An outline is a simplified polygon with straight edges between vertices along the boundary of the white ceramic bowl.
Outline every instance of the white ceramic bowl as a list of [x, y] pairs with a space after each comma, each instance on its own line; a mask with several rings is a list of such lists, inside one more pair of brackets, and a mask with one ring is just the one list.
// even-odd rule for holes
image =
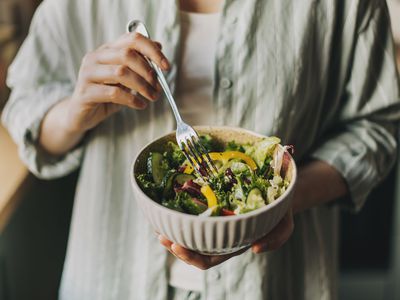
[[[131, 172], [131, 181], [139, 206], [156, 231], [175, 243], [192, 250], [205, 254], [215, 255], [231, 253], [250, 246], [255, 241], [268, 233], [286, 213], [290, 205], [296, 180], [296, 166], [292, 157], [286, 152], [289, 158], [289, 163], [283, 165], [282, 169], [290, 183], [286, 192], [272, 203], [254, 211], [245, 214], [234, 216], [202, 217], [183, 213], [166, 208], [150, 198], [142, 191], [137, 182], [135, 175], [145, 173], [147, 154], [152, 151], [162, 151], [167, 141], [175, 141], [175, 131], [154, 141], [143, 148], [133, 162]], [[208, 127], [202, 126], [195, 129], [201, 134], [209, 134], [214, 138], [226, 143], [233, 140], [240, 144], [251, 143], [264, 137], [260, 135], [240, 128], [224, 127]], [[282, 146], [280, 151], [284, 151]]]

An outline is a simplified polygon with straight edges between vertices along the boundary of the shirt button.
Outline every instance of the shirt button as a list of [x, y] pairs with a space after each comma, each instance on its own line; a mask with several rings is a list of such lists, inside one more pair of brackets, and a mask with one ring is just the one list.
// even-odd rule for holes
[[191, 291], [187, 296], [187, 300], [197, 300], [201, 298], [201, 295], [197, 292], [195, 292]]
[[210, 277], [212, 281], [216, 281], [216, 280], [220, 279], [221, 275], [220, 272], [216, 271], [211, 271]]
[[220, 86], [221, 88], [226, 89], [230, 88], [232, 85], [232, 81], [229, 79], [225, 77], [223, 77], [222, 79], [221, 77]]

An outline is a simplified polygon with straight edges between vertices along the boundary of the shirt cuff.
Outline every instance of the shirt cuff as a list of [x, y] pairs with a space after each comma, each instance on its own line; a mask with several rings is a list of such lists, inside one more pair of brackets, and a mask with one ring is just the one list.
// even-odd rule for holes
[[[25, 95], [21, 96], [30, 100], [28, 101], [16, 101], [13, 104], [13, 94], [3, 113], [3, 123], [8, 129], [14, 140], [18, 146], [21, 159], [32, 173], [39, 178], [44, 179], [52, 179], [64, 176], [76, 170], [81, 164], [83, 153], [83, 146], [82, 144], [62, 156], [53, 156], [45, 152], [40, 146], [38, 141], [39, 139], [41, 123], [45, 115], [51, 107], [61, 100], [67, 98], [71, 93], [71, 89], [59, 87], [50, 86], [52, 87], [41, 87], [35, 93], [34, 97], [36, 102], [32, 101], [32, 96]], [[20, 98], [16, 94], [14, 97]]]
[[372, 190], [380, 181], [382, 176], [379, 174], [374, 157], [377, 153], [372, 154], [366, 145], [353, 139], [347, 139], [346, 134], [342, 136], [337, 137], [324, 143], [311, 154], [311, 158], [325, 162], [337, 170], [345, 180], [347, 184], [350, 196], [337, 202], [342, 208], [355, 212], [360, 211], [364, 204], [369, 194]]

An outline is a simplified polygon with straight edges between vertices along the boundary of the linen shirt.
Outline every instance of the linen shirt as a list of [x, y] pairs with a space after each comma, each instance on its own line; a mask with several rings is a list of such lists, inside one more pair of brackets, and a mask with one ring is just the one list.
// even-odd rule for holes
[[[205, 14], [201, 13], [192, 13], [180, 11], [180, 28], [181, 26], [179, 57], [177, 62], [178, 66], [177, 83], [175, 91], [175, 97], [181, 116], [187, 123], [192, 125], [213, 124], [216, 117], [215, 111], [213, 109], [213, 100], [214, 61], [219, 29], [220, 13]], [[168, 274], [170, 286], [193, 291], [201, 291], [203, 288], [203, 271], [178, 259], [173, 254], [168, 254]]]
[[[347, 182], [352, 197], [342, 204], [357, 211], [361, 208], [369, 192], [387, 173], [395, 158], [396, 148], [395, 132], [399, 118], [399, 92], [392, 40], [385, 1], [375, 0], [245, 0], [226, 0], [223, 7], [215, 63], [213, 108], [217, 116], [216, 125], [239, 126], [262, 134], [280, 136], [284, 144], [294, 144], [298, 163], [310, 157], [325, 161], [335, 167]], [[41, 120], [52, 106], [73, 92], [83, 55], [106, 42], [113, 41], [123, 33], [128, 20], [140, 19], [146, 22], [153, 38], [161, 42], [165, 53], [173, 64], [167, 80], [175, 87], [180, 29], [179, 11], [175, 0], [45, 0], [36, 13], [28, 36], [9, 72], [8, 83], [13, 92], [3, 114], [3, 121], [19, 146], [21, 156], [32, 172], [43, 178], [57, 178], [81, 167], [76, 193], [68, 247], [60, 290], [60, 299], [165, 299], [167, 294], [166, 260], [167, 254], [138, 208], [129, 181], [130, 166], [133, 158], [144, 144], [174, 129], [174, 120], [167, 103], [164, 99], [142, 111], [123, 109], [89, 132], [79, 146], [61, 158], [50, 157], [41, 151], [37, 142]], [[337, 221], [338, 205], [323, 205], [295, 215], [295, 230], [290, 240], [280, 250], [256, 255], [249, 251], [205, 272], [203, 295], [205, 299], [336, 299], [337, 247]]]

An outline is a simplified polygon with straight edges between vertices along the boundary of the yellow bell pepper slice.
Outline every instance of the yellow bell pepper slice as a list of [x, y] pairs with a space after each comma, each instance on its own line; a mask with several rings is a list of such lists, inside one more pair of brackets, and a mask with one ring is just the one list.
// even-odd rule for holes
[[207, 203], [209, 208], [217, 206], [218, 203], [217, 198], [215, 194], [209, 185], [205, 185], [201, 187], [201, 192], [207, 200]]
[[[244, 153], [237, 151], [226, 151], [224, 152], [213, 152], [209, 153], [211, 160], [216, 161], [222, 161], [223, 164], [227, 163], [229, 160], [234, 159], [239, 159], [244, 161], [253, 170], [257, 169], [257, 165], [253, 159], [249, 156]], [[192, 174], [194, 170], [192, 166], [188, 164], [185, 169], [184, 172], [186, 174]]]
[[219, 160], [223, 162], [224, 165], [227, 162], [232, 159], [239, 159], [245, 162], [253, 170], [257, 169], [257, 165], [251, 157], [239, 151], [226, 151], [224, 152], [215, 152], [209, 153], [210, 158], [213, 160]]
[[187, 164], [184, 171], [184, 174], [192, 174], [194, 170], [192, 166], [189, 164]]

